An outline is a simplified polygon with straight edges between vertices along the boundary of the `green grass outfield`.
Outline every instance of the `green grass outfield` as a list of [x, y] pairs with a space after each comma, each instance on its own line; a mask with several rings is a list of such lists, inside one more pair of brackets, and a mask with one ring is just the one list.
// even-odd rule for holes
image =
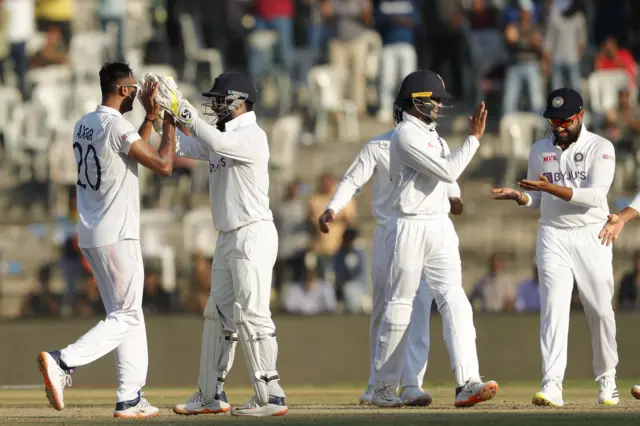
[[[469, 409], [457, 409], [453, 407], [454, 395], [453, 383], [428, 383], [427, 388], [434, 396], [434, 404], [427, 408], [383, 409], [359, 406], [356, 401], [364, 388], [351, 385], [338, 385], [330, 388], [300, 387], [286, 389], [289, 415], [281, 418], [253, 419], [231, 417], [225, 415], [179, 416], [172, 413], [171, 408], [174, 404], [184, 402], [195, 389], [181, 388], [145, 388], [145, 396], [154, 404], [161, 407], [160, 415], [154, 419], [130, 421], [115, 420], [111, 417], [114, 404], [115, 389], [72, 387], [65, 392], [66, 409], [59, 413], [48, 405], [43, 389], [0, 389], [0, 424], [49, 424], [53, 425], [84, 424], [88, 425], [109, 424], [198, 424], [220, 422], [238, 424], [279, 423], [292, 426], [301, 425], [446, 425], [514, 425], [519, 426], [542, 425], [627, 425], [640, 424], [640, 400], [636, 400], [630, 395], [631, 381], [617, 381], [622, 400], [617, 407], [601, 407], [596, 405], [597, 387], [593, 381], [581, 382], [566, 382], [564, 395], [566, 407], [560, 408], [533, 407], [530, 400], [540, 384], [529, 382], [505, 382], [500, 384], [500, 391], [494, 400]], [[250, 397], [251, 389], [234, 388], [226, 390], [231, 404], [242, 404]]]

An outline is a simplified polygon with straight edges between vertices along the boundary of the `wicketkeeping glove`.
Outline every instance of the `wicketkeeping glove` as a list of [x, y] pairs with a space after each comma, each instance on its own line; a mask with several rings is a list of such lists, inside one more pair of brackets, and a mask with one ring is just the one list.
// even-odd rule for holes
[[187, 127], [189, 127], [197, 117], [197, 109], [190, 104], [188, 100], [184, 99], [183, 95], [179, 90], [173, 78], [169, 76], [161, 76], [151, 73], [147, 73], [141, 79], [139, 84], [141, 88], [144, 88], [144, 83], [147, 82], [159, 83], [158, 92], [154, 100], [161, 106], [161, 108], [171, 114], [175, 120]]

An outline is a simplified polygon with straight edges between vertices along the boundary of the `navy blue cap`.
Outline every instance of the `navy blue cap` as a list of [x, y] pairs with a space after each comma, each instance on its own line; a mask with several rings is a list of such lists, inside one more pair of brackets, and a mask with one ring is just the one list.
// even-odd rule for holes
[[257, 95], [255, 86], [246, 75], [236, 72], [224, 72], [215, 79], [213, 86], [211, 90], [201, 94], [205, 97], [222, 96], [232, 95], [236, 94], [244, 97], [247, 102], [254, 103], [256, 102]]
[[447, 99], [452, 97], [446, 90], [445, 84], [442, 78], [435, 72], [428, 70], [417, 70], [407, 75], [402, 82], [396, 98], [396, 105], [400, 106], [406, 99], [423, 97], [430, 98], [436, 98]]
[[545, 118], [565, 120], [575, 115], [583, 110], [583, 98], [578, 92], [570, 88], [560, 88], [551, 92], [547, 100], [546, 110], [543, 115]]

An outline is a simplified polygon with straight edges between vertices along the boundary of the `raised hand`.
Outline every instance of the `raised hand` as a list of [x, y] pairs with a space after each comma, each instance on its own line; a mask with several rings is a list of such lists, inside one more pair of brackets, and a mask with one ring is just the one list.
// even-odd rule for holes
[[141, 100], [147, 114], [147, 118], [153, 121], [157, 118], [160, 112], [160, 105], [156, 103], [155, 98], [158, 92], [159, 83], [154, 83], [146, 81], [144, 84], [144, 89], [141, 95]]
[[485, 103], [481, 102], [477, 107], [474, 113], [474, 115], [469, 117], [469, 123], [470, 135], [475, 136], [479, 140], [484, 134], [485, 130], [488, 111], [485, 107]]

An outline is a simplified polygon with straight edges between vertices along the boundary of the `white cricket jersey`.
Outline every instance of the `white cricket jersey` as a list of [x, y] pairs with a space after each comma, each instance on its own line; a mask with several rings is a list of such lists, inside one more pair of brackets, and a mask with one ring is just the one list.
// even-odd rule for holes
[[544, 192], [527, 191], [529, 198], [528, 207], [541, 208], [540, 224], [562, 228], [582, 227], [606, 222], [609, 211], [607, 196], [614, 177], [615, 167], [615, 151], [612, 142], [588, 131], [583, 124], [579, 138], [564, 151], [553, 142], [555, 138], [552, 133], [534, 144], [529, 155], [527, 180], [537, 180], [544, 174], [551, 183], [573, 189], [573, 198], [568, 202]]
[[428, 124], [408, 114], [403, 113], [403, 120], [396, 128], [391, 138], [390, 161], [390, 175], [394, 185], [392, 200], [394, 211], [403, 216], [424, 216], [448, 214], [450, 210], [449, 196], [460, 196], [456, 195], [451, 188], [469, 163], [479, 146], [479, 141], [473, 136], [469, 136], [461, 147], [451, 153], [445, 140], [440, 137], [435, 129], [435, 124]]
[[209, 161], [210, 175], [209, 183], [210, 201], [214, 226], [219, 231], [228, 232], [258, 221], [273, 221], [273, 215], [269, 205], [269, 176], [268, 172], [269, 150], [267, 134], [258, 126], [254, 112], [247, 112], [226, 123], [224, 132], [219, 131], [216, 127], [210, 125], [200, 118], [195, 120], [190, 129], [193, 136], [189, 137], [177, 131], [179, 144], [177, 151], [178, 155], [198, 160]]
[[[389, 171], [390, 155], [389, 149], [391, 137], [394, 131], [392, 130], [375, 137], [366, 142], [343, 177], [326, 208], [334, 211], [336, 215], [346, 207], [356, 193], [360, 192], [361, 188], [373, 177], [372, 206], [372, 212], [378, 224], [384, 225], [393, 214], [393, 205], [392, 201], [393, 183], [390, 179]], [[448, 197], [460, 197], [460, 189], [457, 183], [447, 185]]]
[[139, 239], [140, 217], [139, 185], [137, 167], [137, 162], [128, 157], [129, 149], [134, 142], [141, 139], [136, 129], [115, 109], [101, 105], [94, 111], [83, 116], [74, 126], [73, 147], [78, 166], [77, 189], [77, 202], [79, 217], [78, 229], [79, 247], [92, 248], [113, 244], [124, 239]]

